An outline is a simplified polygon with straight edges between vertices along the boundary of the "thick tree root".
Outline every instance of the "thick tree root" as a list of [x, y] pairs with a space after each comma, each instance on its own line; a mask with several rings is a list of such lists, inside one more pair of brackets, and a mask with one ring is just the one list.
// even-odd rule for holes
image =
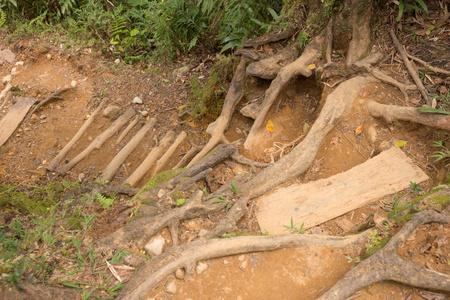
[[271, 35], [260, 37], [255, 38], [244, 42], [243, 47], [256, 47], [272, 42], [276, 42], [285, 39], [289, 38], [294, 35], [297, 30], [296, 28], [291, 29], [291, 30], [273, 34]]
[[252, 149], [257, 144], [261, 134], [262, 129], [266, 123], [266, 118], [270, 108], [283, 89], [290, 81], [294, 77], [300, 75], [307, 77], [310, 77], [313, 73], [311, 69], [308, 69], [308, 65], [311, 64], [321, 56], [322, 46], [325, 40], [324, 36], [322, 34], [309, 43], [302, 54], [298, 59], [282, 68], [277, 75], [277, 76], [272, 82], [270, 86], [266, 91], [264, 100], [259, 113], [250, 131], [244, 144], [245, 149]]
[[5, 99], [1, 105], [0, 106], [0, 112], [6, 104], [8, 100], [8, 97], [6, 97], [6, 94], [11, 90], [12, 86], [9, 82], [8, 82], [6, 86], [0, 93], [0, 101], [4, 96], [5, 98]]
[[185, 167], [189, 162], [197, 153], [201, 151], [202, 147], [200, 146], [196, 146], [194, 145], [187, 151], [183, 157], [177, 164], [173, 169], [176, 169]]
[[447, 115], [424, 113], [418, 112], [415, 108], [411, 107], [402, 107], [391, 105], [385, 105], [372, 101], [370, 101], [367, 106], [368, 112], [374, 117], [383, 117], [386, 121], [386, 122], [390, 123], [394, 120], [403, 120], [422, 124], [427, 126], [434, 127], [450, 131], [450, 117]]
[[245, 68], [248, 58], [242, 56], [238, 67], [232, 80], [231, 85], [225, 99], [221, 114], [218, 119], [209, 125], [206, 131], [211, 137], [209, 141], [205, 146], [190, 162], [187, 167], [191, 167], [201, 159], [217, 145], [224, 142], [227, 143], [224, 133], [228, 127], [236, 106], [240, 101], [244, 95], [245, 77]]
[[[144, 216], [127, 223], [121, 228], [112, 234], [104, 238], [97, 243], [97, 247], [112, 249], [126, 248], [131, 249], [142, 249], [151, 237], [157, 233], [163, 228], [172, 226], [174, 222], [178, 222], [182, 220], [195, 218], [206, 214], [218, 212], [223, 209], [224, 205], [223, 203], [201, 203], [203, 192], [199, 191], [184, 205], [179, 208], [170, 210], [154, 217], [152, 216]], [[178, 233], [171, 238], [178, 240]]]
[[345, 299], [357, 291], [374, 283], [386, 280], [390, 280], [416, 287], [450, 292], [450, 276], [436, 272], [407, 261], [403, 259], [396, 254], [397, 247], [420, 225], [433, 222], [442, 223], [450, 223], [450, 216], [446, 216], [432, 211], [425, 211], [416, 214], [388, 243], [384, 248], [378, 251], [373, 255], [359, 264], [359, 265], [350, 271], [334, 286], [319, 299], [324, 300], [331, 299], [329, 300]]
[[145, 293], [150, 291], [162, 280], [179, 268], [184, 268], [188, 273], [192, 272], [195, 265], [198, 261], [211, 259], [226, 256], [259, 251], [267, 251], [293, 247], [324, 247], [345, 248], [356, 247], [365, 242], [367, 236], [370, 232], [368, 231], [356, 235], [344, 237], [335, 237], [319, 235], [291, 235], [239, 237], [224, 239], [198, 240], [182, 246], [172, 248], [147, 262], [142, 266], [119, 294], [118, 299], [126, 300], [139, 299], [145, 299]]
[[52, 171], [54, 171], [58, 166], [61, 161], [72, 148], [75, 144], [81, 137], [90, 125], [94, 120], [94, 119], [97, 115], [102, 109], [106, 103], [107, 102], [107, 98], [105, 98], [94, 111], [78, 131], [69, 142], [58, 154], [50, 163], [47, 167], [47, 170]]

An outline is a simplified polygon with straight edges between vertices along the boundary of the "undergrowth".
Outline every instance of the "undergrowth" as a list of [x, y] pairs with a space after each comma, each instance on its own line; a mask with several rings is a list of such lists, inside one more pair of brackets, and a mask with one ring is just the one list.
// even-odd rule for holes
[[[83, 291], [83, 287], [90, 285], [89, 293], [93, 296], [102, 294], [111, 297], [117, 295], [123, 284], [117, 282], [108, 270], [103, 258], [96, 252], [88, 233], [93, 226], [96, 214], [87, 214], [95, 207], [103, 206], [107, 210], [114, 200], [98, 193], [90, 194], [90, 189], [76, 182], [51, 182], [43, 187], [25, 188], [21, 187], [0, 185], [0, 273], [7, 282], [20, 288], [26, 283], [34, 283], [58, 284], [78, 289], [87, 296], [88, 291]], [[120, 264], [122, 257], [128, 253], [120, 250], [111, 260], [111, 264]]]

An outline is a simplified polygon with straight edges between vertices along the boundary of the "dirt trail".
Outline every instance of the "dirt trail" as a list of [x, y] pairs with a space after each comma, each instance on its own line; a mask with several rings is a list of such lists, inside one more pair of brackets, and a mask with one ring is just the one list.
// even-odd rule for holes
[[[186, 85], [171, 71], [118, 66], [101, 60], [100, 56], [89, 49], [70, 55], [57, 49], [43, 50], [32, 39], [22, 52], [18, 51], [16, 61], [24, 61], [11, 81], [18, 90], [17, 94], [42, 100], [58, 89], [69, 86], [76, 80], [76, 88], [63, 94], [63, 98], [43, 107], [32, 116], [28, 116], [2, 149], [0, 156], [0, 181], [4, 184], [31, 186], [62, 179], [44, 169], [75, 134], [102, 99], [107, 98], [124, 109], [132, 106], [137, 113], [148, 112], [148, 116], [157, 118], [155, 129], [147, 135], [121, 167], [112, 182], [118, 185], [135, 170], [149, 152], [168, 130], [188, 132], [188, 137], [162, 170], [171, 169], [191, 146], [205, 143], [205, 125], [178, 120], [178, 108], [189, 103]], [[184, 281], [176, 280], [177, 291], [173, 296], [164, 291], [164, 286], [175, 278], [168, 278], [148, 296], [155, 299], [288, 299], [292, 298], [313, 299], [333, 285], [350, 269], [353, 263], [347, 256], [354, 258], [361, 254], [323, 248], [306, 250], [299, 248], [215, 259], [207, 262], [208, 268], [202, 275], [195, 275]], [[381, 83], [369, 86], [353, 110], [325, 139], [316, 157], [316, 163], [295, 181], [304, 182], [324, 178], [343, 172], [363, 162], [382, 148], [401, 140], [408, 142], [403, 149], [414, 162], [432, 178], [436, 178], [438, 173], [431, 165], [428, 157], [435, 150], [431, 146], [436, 137], [436, 132], [423, 126], [404, 122], [391, 125], [369, 117], [364, 105], [370, 99], [382, 103], [404, 104], [401, 92], [390, 86]], [[275, 129], [259, 146], [259, 152], [246, 153], [251, 158], [269, 162], [278, 145], [289, 143], [312, 124], [323, 104], [321, 99], [331, 91], [309, 78], [301, 84], [294, 82], [269, 113]], [[118, 145], [114, 144], [120, 132], [70, 171], [63, 179], [69, 181], [83, 180], [91, 183], [143, 124], [143, 120]], [[383, 209], [391, 199], [384, 199], [316, 227], [316, 233], [341, 235], [365, 222], [370, 214]], [[380, 283], [360, 291], [360, 299], [407, 299], [421, 299], [416, 289], [393, 283]], [[111, 118], [99, 116], [66, 157], [68, 161], [89, 145], [93, 139], [111, 125]], [[236, 113], [226, 137], [231, 141], [244, 137], [251, 127], [251, 120]], [[206, 229], [217, 216], [210, 216], [210, 220], [196, 219], [181, 224], [184, 234], [181, 238], [182, 244], [195, 236], [202, 227]], [[418, 252], [420, 264], [428, 264], [446, 274], [450, 274], [450, 268], [431, 251]], [[254, 217], [258, 204], [257, 200], [252, 202], [250, 212], [240, 223], [240, 232], [255, 232], [260, 231]], [[249, 85], [249, 93], [243, 103], [259, 98], [267, 87], [267, 81], [256, 80]], [[230, 164], [216, 169], [214, 174], [224, 182], [245, 168]], [[418, 249], [431, 239], [425, 226], [408, 245], [410, 249]], [[92, 236], [98, 238], [112, 231], [103, 227], [111, 221], [104, 213], [97, 223]], [[435, 229], [435, 235], [450, 238], [448, 224]], [[13, 64], [0, 65], [0, 78], [10, 74]], [[137, 96], [143, 98], [143, 104], [133, 104], [132, 99]], [[357, 137], [353, 131], [363, 125], [364, 133]], [[11, 102], [0, 113], [0, 119], [7, 113]], [[377, 132], [376, 141], [370, 141], [370, 133]], [[148, 174], [138, 185], [141, 186], [150, 179]], [[405, 249], [404, 256], [412, 255]]]

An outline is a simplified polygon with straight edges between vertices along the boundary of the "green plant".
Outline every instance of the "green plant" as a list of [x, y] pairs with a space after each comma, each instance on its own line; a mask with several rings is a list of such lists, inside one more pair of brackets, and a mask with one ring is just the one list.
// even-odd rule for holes
[[377, 229], [374, 229], [369, 235], [369, 240], [367, 244], [366, 245], [367, 250], [371, 249], [370, 248], [379, 246], [381, 244], [382, 238], [379, 234]]
[[102, 193], [97, 192], [95, 195], [95, 197], [100, 203], [104, 209], [106, 209], [110, 208], [113, 204], [115, 200], [114, 198], [108, 198], [101, 194]]
[[394, 198], [392, 211], [394, 220], [397, 220], [397, 215], [399, 211], [399, 206], [400, 202], [407, 194], [399, 198], [397, 193], [395, 189], [394, 190]]
[[437, 113], [441, 114], [450, 115], [450, 112], [439, 109], [434, 108], [430, 107], [420, 107], [422, 108], [417, 108], [416, 111], [424, 113]]
[[175, 202], [175, 205], [178, 206], [182, 206], [186, 201], [186, 199], [182, 198], [181, 199], [177, 199]]
[[229, 189], [235, 194], [237, 193], [239, 189], [236, 184], [234, 180], [232, 180], [231, 184], [228, 185]]
[[113, 296], [117, 296], [118, 295], [118, 291], [122, 290], [125, 285], [125, 283], [121, 282], [119, 282], [119, 283], [107, 289], [107, 293]]
[[427, 6], [423, 0], [414, 0], [415, 2], [421, 6], [421, 8], [417, 6], [406, 3], [406, 2], [407, 1], [403, 0], [398, 1], [396, 0], [391, 1], [396, 5], [398, 6], [399, 12], [396, 20], [399, 21], [400, 21], [402, 17], [405, 10], [408, 9], [416, 10], [421, 11], [421, 10], [425, 11], [428, 16], [428, 10]]
[[226, 198], [220, 195], [213, 195], [213, 198], [220, 198], [217, 200], [215, 200], [211, 203], [218, 203], [223, 202], [227, 200]]
[[118, 264], [122, 264], [122, 260], [126, 255], [130, 254], [130, 252], [123, 249], [120, 249], [116, 251], [113, 256], [110, 260], [109, 262], [116, 265]]
[[303, 50], [306, 46], [307, 45], [308, 45], [311, 40], [311, 39], [308, 33], [303, 31], [301, 31], [298, 37], [297, 47], [299, 50]]
[[303, 230], [304, 223], [301, 224], [300, 228], [296, 228], [296, 225], [298, 224], [294, 224], [293, 219], [291, 216], [290, 225], [291, 226], [284, 225], [285, 228], [289, 229], [292, 233], [297, 232], [302, 234], [307, 232]]
[[416, 195], [420, 195], [420, 193], [421, 193], [423, 189], [420, 186], [420, 185], [411, 181], [409, 185], [410, 189], [410, 192], [412, 192], [416, 194]]
[[360, 262], [361, 260], [359, 256], [354, 258], [353, 259], [350, 255], [346, 255], [347, 260], [348, 258], [348, 263], [352, 263], [351, 269], [352, 267], [353, 269], [356, 265], [356, 264]]
[[433, 155], [430, 155], [430, 157], [436, 158], [434, 162], [436, 162], [442, 160], [448, 160], [450, 157], [450, 151], [444, 144], [442, 140], [437, 140], [439, 141], [434, 141], [434, 146], [442, 149], [440, 150], [442, 151], [435, 151]]

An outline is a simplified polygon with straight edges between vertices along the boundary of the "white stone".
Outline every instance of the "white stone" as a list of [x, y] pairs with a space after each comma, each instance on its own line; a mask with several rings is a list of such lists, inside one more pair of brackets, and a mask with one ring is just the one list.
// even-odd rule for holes
[[209, 233], [209, 231], [205, 229], [202, 229], [198, 232], [198, 236], [201, 237], [202, 237]]
[[120, 64], [120, 59], [116, 59], [114, 62], [115, 66], [116, 65]]
[[77, 85], [77, 81], [73, 80], [71, 82], [71, 86], [74, 87]]
[[136, 104], [142, 104], [143, 102], [143, 100], [139, 97], [135, 97], [132, 102]]
[[240, 268], [241, 270], [245, 270], [246, 266], [247, 268], [248, 262], [246, 259], [245, 261], [244, 261], [241, 263]]
[[17, 61], [15, 65], [17, 66], [21, 65], [19, 66], [23, 66], [24, 62], [22, 61]]
[[2, 81], [3, 83], [8, 82], [10, 82], [12, 78], [12, 76], [10, 75], [6, 75], [8, 76], [3, 77]]
[[165, 287], [166, 292], [171, 294], [175, 294], [177, 290], [176, 283], [173, 281], [171, 281], [167, 283]]
[[164, 189], [160, 189], [158, 192], [157, 197], [160, 198], [165, 195], [166, 191]]
[[48, 54], [46, 55], [47, 59], [51, 60], [52, 59], [52, 55], [50, 54]]
[[199, 262], [196, 268], [196, 273], [200, 275], [201, 274], [208, 268], [208, 265], [204, 263], [200, 262]]
[[140, 111], [141, 115], [145, 117], [148, 116], [149, 112], [147, 111]]
[[11, 75], [13, 75], [17, 72], [17, 68], [15, 67], [14, 66], [11, 70]]
[[242, 262], [245, 260], [245, 255], [240, 255], [238, 258], [239, 261]]
[[175, 273], [175, 277], [178, 279], [183, 280], [185, 277], [185, 273], [183, 269], [177, 269]]
[[152, 256], [156, 256], [162, 253], [164, 250], [166, 246], [166, 242], [164, 238], [163, 237], [158, 235], [151, 238], [149, 242], [146, 244], [144, 248], [147, 253]]

